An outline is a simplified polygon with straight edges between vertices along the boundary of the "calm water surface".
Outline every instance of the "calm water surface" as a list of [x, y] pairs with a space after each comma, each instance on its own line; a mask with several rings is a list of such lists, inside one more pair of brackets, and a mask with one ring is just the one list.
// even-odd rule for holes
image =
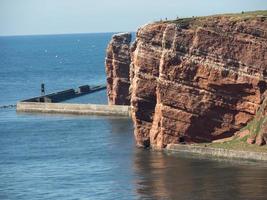
[[[267, 163], [262, 163], [232, 160], [214, 160], [182, 155], [157, 152], [139, 149], [135, 148], [131, 121], [125, 118], [103, 117], [90, 116], [23, 114], [16, 113], [14, 109], [0, 109], [0, 199], [14, 200], [49, 199], [69, 200], [82, 199], [174, 199], [267, 199]], [[106, 82], [103, 64], [106, 46], [112, 34], [100, 34], [12, 37], [0, 37], [0, 105], [14, 104], [18, 100], [39, 94], [40, 83], [45, 81], [48, 91], [60, 90], [85, 84], [97, 84]], [[105, 90], [96, 94], [85, 96], [69, 102], [96, 103], [106, 103]]]

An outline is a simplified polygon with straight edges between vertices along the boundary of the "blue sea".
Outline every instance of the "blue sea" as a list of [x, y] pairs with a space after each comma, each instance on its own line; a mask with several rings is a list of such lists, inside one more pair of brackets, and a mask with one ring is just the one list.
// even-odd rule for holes
[[[245, 200], [267, 199], [267, 163], [233, 160], [203, 158], [203, 157], [168, 153], [139, 149], [135, 147], [132, 122], [129, 118], [44, 114], [16, 113], [15, 108], [3, 108], [4, 105], [14, 105], [17, 101], [40, 95], [40, 83], [45, 83], [46, 91], [50, 92], [77, 87], [86, 84], [95, 85], [105, 83], [105, 70], [104, 65], [105, 49], [113, 33], [100, 33], [98, 34], [81, 34], [65, 35], [0, 37], [0, 200], [41, 200], [45, 199], [68, 200], [100, 200], [109, 199], [123, 200], [140, 199], [155, 200], [159, 199], [188, 200], [240, 199]], [[106, 90], [68, 101], [68, 102], [91, 103], [107, 104]]]

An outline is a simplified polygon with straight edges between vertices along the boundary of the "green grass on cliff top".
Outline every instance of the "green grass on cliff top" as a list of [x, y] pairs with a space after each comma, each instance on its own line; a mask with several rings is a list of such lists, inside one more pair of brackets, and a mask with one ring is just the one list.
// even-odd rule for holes
[[243, 20], [260, 17], [267, 18], [267, 10], [260, 10], [256, 11], [251, 11], [236, 13], [231, 13], [219, 14], [207, 16], [194, 16], [186, 18], [179, 18], [172, 20], [167, 20], [157, 22], [159, 23], [175, 23], [180, 25], [185, 26], [189, 24], [198, 24], [198, 22], [211, 18], [222, 17], [229, 17], [231, 21], [236, 21]]

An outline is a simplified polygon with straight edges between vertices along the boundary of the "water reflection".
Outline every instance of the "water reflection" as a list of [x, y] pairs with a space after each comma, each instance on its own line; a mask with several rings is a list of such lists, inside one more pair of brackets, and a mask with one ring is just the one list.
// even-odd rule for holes
[[149, 151], [139, 149], [135, 151], [134, 170], [137, 174], [137, 178], [135, 183], [136, 187], [136, 192], [140, 200], [141, 199], [266, 199], [267, 183], [267, 168], [266, 164], [242, 162], [230, 162], [217, 160], [201, 159], [176, 155], [166, 155], [165, 153]]
[[127, 134], [129, 137], [129, 133], [132, 133], [133, 131], [133, 126], [129, 117], [110, 117], [106, 119], [110, 122], [109, 123], [111, 132], [117, 135], [122, 134]]
[[267, 164], [258, 163], [203, 159], [182, 155], [161, 153], [136, 148], [134, 143], [132, 123], [128, 118], [89, 116], [38, 114], [30, 114], [26, 113], [16, 114], [14, 110], [3, 110], [0, 114], [0, 133], [1, 137], [0, 144], [0, 199], [43, 199], [44, 194], [51, 199], [155, 199], [251, 199], [266, 199], [267, 183]]

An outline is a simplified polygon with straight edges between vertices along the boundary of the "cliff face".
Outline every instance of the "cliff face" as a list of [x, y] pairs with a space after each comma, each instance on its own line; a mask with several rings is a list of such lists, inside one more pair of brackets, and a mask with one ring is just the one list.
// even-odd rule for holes
[[106, 59], [105, 66], [106, 64], [107, 84], [107, 89], [108, 101], [110, 105], [129, 105], [130, 103], [129, 88], [130, 84], [129, 75], [130, 55], [130, 51], [131, 33], [125, 33], [113, 35], [112, 39], [108, 46], [106, 54]]
[[134, 122], [136, 141], [139, 146], [158, 148], [164, 148], [168, 143], [191, 142], [205, 142], [231, 136], [248, 122], [255, 114], [260, 104], [263, 93], [266, 89], [267, 59], [267, 22], [266, 17], [261, 16], [247, 17], [231, 16], [219, 16], [185, 19], [173, 21], [153, 23], [140, 28], [137, 33], [137, 37], [131, 49], [131, 67], [130, 71], [131, 83], [131, 95], [132, 117]]

